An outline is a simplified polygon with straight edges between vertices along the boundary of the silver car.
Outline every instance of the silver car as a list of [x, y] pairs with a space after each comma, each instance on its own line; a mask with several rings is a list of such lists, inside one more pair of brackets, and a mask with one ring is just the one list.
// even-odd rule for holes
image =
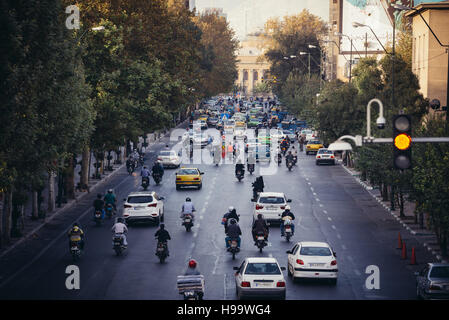
[[424, 269], [419, 272], [415, 273], [416, 277], [416, 293], [418, 299], [449, 299], [449, 263], [428, 263]]

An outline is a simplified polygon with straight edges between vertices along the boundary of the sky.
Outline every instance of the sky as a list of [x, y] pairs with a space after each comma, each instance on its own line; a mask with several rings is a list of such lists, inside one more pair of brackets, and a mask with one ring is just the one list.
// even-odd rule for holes
[[[329, 16], [329, 0], [195, 0], [197, 11], [202, 12], [204, 8], [214, 7], [215, 8], [222, 8], [227, 15], [227, 19], [231, 26], [234, 30], [238, 39], [243, 40], [245, 36], [245, 29], [250, 33], [262, 28], [267, 19], [271, 17], [282, 17], [286, 15], [292, 15], [298, 13], [304, 9], [308, 9], [311, 13], [320, 17], [326, 22], [328, 22]], [[245, 15], [246, 17], [246, 25], [245, 22]]]

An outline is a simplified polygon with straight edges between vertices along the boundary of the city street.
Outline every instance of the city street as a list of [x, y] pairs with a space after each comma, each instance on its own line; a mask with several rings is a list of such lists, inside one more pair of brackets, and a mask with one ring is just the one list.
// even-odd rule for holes
[[[195, 258], [205, 279], [205, 299], [236, 300], [233, 266], [239, 266], [244, 257], [274, 256], [282, 266], [287, 267], [287, 250], [291, 249], [296, 241], [324, 241], [329, 243], [337, 254], [339, 276], [337, 285], [333, 286], [326, 282], [306, 281], [295, 284], [284, 270], [288, 300], [317, 299], [412, 299], [416, 297], [415, 278], [407, 260], [402, 261], [396, 246], [398, 233], [405, 230], [340, 166], [315, 166], [315, 157], [300, 153], [297, 164], [290, 173], [283, 163], [275, 175], [264, 175], [265, 191], [284, 192], [292, 201], [290, 205], [295, 216], [296, 233], [289, 244], [281, 237], [278, 225], [270, 228], [269, 244], [261, 254], [252, 242], [251, 227], [254, 203], [250, 201], [252, 194], [251, 184], [257, 175], [259, 164], [254, 175], [245, 174], [244, 180], [240, 182], [234, 177], [234, 165], [198, 165], [203, 172], [203, 189], [175, 189], [175, 169], [166, 169], [162, 183], [157, 187], [151, 179], [150, 189], [165, 197], [165, 225], [172, 239], [169, 243], [170, 255], [165, 263], [161, 264], [155, 255], [156, 241], [154, 237], [157, 227], [152, 225], [134, 225], [129, 228], [128, 248], [122, 256], [117, 257], [112, 249], [110, 228], [114, 222], [108, 220], [100, 227], [93, 226], [91, 204], [96, 195], [92, 194], [40, 230], [37, 235], [0, 260], [0, 299], [182, 299], [176, 288], [176, 277], [185, 271], [189, 258]], [[66, 231], [78, 217], [86, 235], [86, 249], [77, 264], [81, 273], [80, 290], [66, 290], [65, 283], [67, 266], [74, 263], [68, 249]], [[234, 261], [225, 248], [223, 227], [220, 222], [223, 215], [231, 205], [237, 209], [243, 234], [241, 250]], [[140, 176], [129, 176], [123, 167], [121, 171], [106, 183], [104, 189], [113, 188], [119, 201], [120, 215], [124, 198], [131, 192], [140, 190]], [[197, 209], [195, 225], [189, 234], [181, 225], [180, 212], [182, 204], [188, 195]], [[366, 268], [369, 264], [380, 268], [380, 290], [365, 289]], [[152, 164], [158, 151], [170, 140], [167, 136], [161, 143], [154, 145], [147, 155], [147, 164]]]

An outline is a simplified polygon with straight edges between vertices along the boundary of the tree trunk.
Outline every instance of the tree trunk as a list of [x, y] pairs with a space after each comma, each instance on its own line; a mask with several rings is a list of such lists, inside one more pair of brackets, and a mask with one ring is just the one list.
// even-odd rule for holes
[[90, 155], [90, 152], [89, 147], [86, 146], [83, 151], [82, 155], [81, 174], [80, 181], [81, 185], [85, 185], [86, 186], [88, 185], [89, 175]]
[[404, 201], [405, 203], [404, 198], [402, 188], [400, 188], [399, 193], [399, 199], [400, 213], [400, 217], [405, 217], [404, 210]]
[[39, 210], [38, 209], [38, 196], [37, 191], [32, 191], [32, 219], [38, 219]]
[[74, 175], [74, 171], [75, 169], [73, 163], [73, 157], [69, 157], [68, 161], [69, 163], [68, 167], [65, 170], [65, 183], [64, 187], [66, 191], [66, 195], [67, 199], [75, 199]]
[[388, 185], [384, 183], [382, 184], [383, 192], [383, 196], [382, 194], [383, 201], [388, 201], [389, 197], [388, 196]]
[[9, 244], [10, 242], [11, 237], [12, 217], [12, 198], [13, 194], [12, 191], [8, 191], [5, 196], [5, 200], [4, 204], [5, 208], [4, 212], [5, 216], [4, 235], [3, 233], [4, 244]]
[[3, 220], [5, 205], [5, 197], [6, 197], [5, 193], [1, 192], [0, 193], [0, 248], [2, 248], [3, 238]]
[[47, 212], [49, 213], [53, 211], [55, 207], [55, 182], [54, 180], [55, 174], [52, 172], [49, 173], [48, 188], [48, 199]]

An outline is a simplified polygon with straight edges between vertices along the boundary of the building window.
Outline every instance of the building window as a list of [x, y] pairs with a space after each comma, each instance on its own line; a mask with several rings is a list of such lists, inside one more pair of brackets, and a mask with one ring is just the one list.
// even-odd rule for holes
[[254, 81], [257, 81], [258, 79], [258, 71], [254, 71], [253, 73], [253, 77]]
[[243, 72], [243, 80], [246, 81], [248, 80], [248, 72], [249, 71], [245, 70]]

